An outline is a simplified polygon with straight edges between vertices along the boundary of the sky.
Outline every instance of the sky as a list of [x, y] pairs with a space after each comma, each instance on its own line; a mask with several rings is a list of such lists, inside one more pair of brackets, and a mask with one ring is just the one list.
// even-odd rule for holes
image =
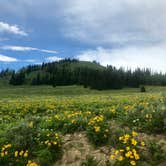
[[0, 0], [0, 70], [7, 68], [15, 69], [19, 69], [24, 66], [31, 64], [40, 64], [43, 62], [48, 62], [57, 61], [66, 58], [74, 58], [86, 61], [96, 61], [105, 66], [110, 65], [121, 67], [134, 69], [138, 67], [144, 68], [147, 67], [159, 72], [166, 72], [166, 1], [164, 0], [81, 0]]

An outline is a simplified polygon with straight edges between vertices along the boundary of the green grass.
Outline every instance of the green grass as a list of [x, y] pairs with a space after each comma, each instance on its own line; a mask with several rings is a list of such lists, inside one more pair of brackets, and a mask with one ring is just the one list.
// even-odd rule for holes
[[[93, 90], [88, 88], [84, 88], [81, 86], [59, 86], [54, 88], [51, 86], [6, 86], [2, 85], [4, 86], [0, 86], [0, 99], [9, 98], [22, 98], [23, 96], [28, 97], [38, 97], [59, 96], [68, 95], [66, 96], [81, 95], [90, 95], [88, 94], [95, 95], [130, 95], [141, 94], [139, 90], [139, 88], [125, 88], [121, 90], [102, 90], [104, 91]], [[165, 93], [166, 91], [166, 87], [148, 86], [147, 88], [146, 86], [147, 92], [145, 93], [143, 93], [143, 95], [151, 93], [153, 94], [155, 93], [156, 95], [161, 93]]]
[[117, 90], [113, 90], [101, 91], [93, 90], [86, 88], [81, 87], [83, 86], [59, 86], [54, 88], [51, 86], [9, 86], [7, 87], [1, 87], [0, 90], [0, 97], [4, 98], [13, 97], [31, 96], [49, 96], [66, 95], [79, 95], [96, 94], [100, 94], [117, 93], [115, 94], [122, 93], [131, 93], [138, 92], [138, 89], [131, 89]]

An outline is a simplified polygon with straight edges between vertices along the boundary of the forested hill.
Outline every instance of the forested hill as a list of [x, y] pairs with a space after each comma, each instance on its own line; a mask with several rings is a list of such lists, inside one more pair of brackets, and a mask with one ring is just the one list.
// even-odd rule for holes
[[139, 87], [139, 85], [166, 85], [166, 75], [159, 73], [153, 73], [148, 69], [139, 69], [139, 68], [134, 71], [129, 70], [125, 71], [124, 69], [118, 69], [114, 67], [110, 66], [104, 67], [99, 64], [95, 62], [88, 62], [80, 61], [73, 59], [74, 60], [69, 59], [65, 59], [58, 62], [46, 63], [41, 64], [43, 65], [33, 65], [23, 68], [16, 72], [9, 70], [1, 71], [0, 76], [2, 81], [4, 79], [13, 85], [21, 85], [25, 84], [34, 85], [51, 85], [55, 86], [66, 85], [83, 85], [84, 87], [88, 87], [101, 90], [104, 89], [119, 89], [125, 87]]

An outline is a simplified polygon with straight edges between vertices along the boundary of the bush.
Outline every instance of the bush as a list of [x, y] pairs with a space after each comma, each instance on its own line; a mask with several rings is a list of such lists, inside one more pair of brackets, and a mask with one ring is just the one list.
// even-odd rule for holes
[[146, 92], [146, 90], [144, 86], [141, 86], [140, 88], [140, 92]]
[[110, 132], [110, 130], [108, 122], [107, 123], [102, 115], [98, 115], [100, 116], [96, 116], [90, 119], [86, 130], [87, 130], [87, 135], [90, 141], [96, 145], [98, 146], [99, 145], [106, 144], [108, 141], [109, 136]]
[[149, 156], [148, 154], [149, 158], [149, 163], [153, 165], [158, 165], [164, 158], [165, 160], [165, 154], [163, 150], [162, 149], [162, 145], [156, 143], [156, 141], [151, 141], [147, 144], [148, 150]]
[[142, 166], [141, 160], [141, 156], [142, 150], [144, 150], [145, 143], [143, 141], [139, 141], [137, 136], [138, 134], [134, 131], [132, 131], [132, 132], [128, 134], [124, 134], [124, 135], [119, 137], [118, 139], [119, 143], [117, 145], [116, 149], [111, 153], [110, 157], [110, 161], [111, 161], [113, 166], [120, 166], [137, 165]]
[[[1, 140], [0, 145], [1, 154], [0, 155], [0, 165], [21, 166], [28, 164], [29, 166], [34, 164], [36, 166], [38, 165], [37, 163], [39, 163], [40, 166], [50, 166], [51, 164], [52, 163], [60, 158], [62, 153], [61, 148], [62, 143], [61, 138], [59, 134], [49, 130], [40, 129], [35, 126], [33, 121], [27, 122], [23, 121], [25, 122], [22, 122], [18, 125], [9, 129], [5, 134], [6, 140]], [[36, 164], [32, 159], [35, 159], [37, 162]]]

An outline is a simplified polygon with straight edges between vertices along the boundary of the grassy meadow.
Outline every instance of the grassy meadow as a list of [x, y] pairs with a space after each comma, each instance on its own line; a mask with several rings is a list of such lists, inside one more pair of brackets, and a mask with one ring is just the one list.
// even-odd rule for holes
[[51, 87], [53, 86], [10, 86], [0, 85], [0, 92], [0, 166], [69, 166], [128, 166], [132, 165], [145, 166], [166, 166], [166, 87], [162, 87], [146, 86], [146, 93], [141, 93], [139, 88], [126, 88], [122, 90], [107, 90], [99, 91], [77, 86]]

